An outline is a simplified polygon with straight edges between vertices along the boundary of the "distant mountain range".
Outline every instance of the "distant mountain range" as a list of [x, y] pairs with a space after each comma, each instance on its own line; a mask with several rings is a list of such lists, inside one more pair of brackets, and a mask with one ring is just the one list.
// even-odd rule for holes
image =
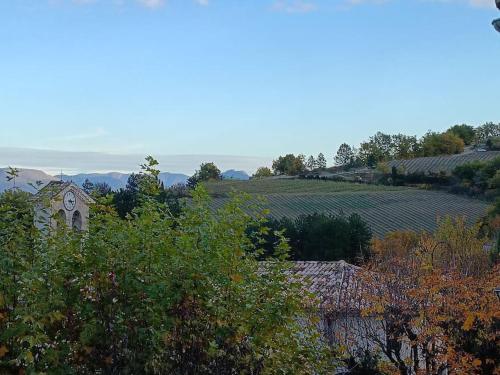
[[[114, 172], [109, 173], [95, 173], [71, 175], [62, 175], [62, 179], [66, 181], [73, 181], [76, 185], [81, 186], [87, 178], [91, 183], [107, 183], [114, 191], [125, 187], [130, 174]], [[47, 174], [42, 171], [34, 169], [20, 169], [18, 176], [15, 182], [15, 186], [25, 191], [33, 192], [37, 191], [30, 184], [36, 185], [37, 181], [41, 182], [42, 186], [53, 180], [59, 180], [61, 176], [55, 177]], [[163, 183], [166, 188], [176, 184], [185, 184], [189, 176], [179, 173], [175, 173], [163, 172], [159, 174], [159, 178]], [[246, 180], [250, 179], [248, 174], [243, 171], [229, 170], [222, 173], [223, 179]], [[5, 190], [14, 186], [14, 181], [7, 181], [7, 168], [0, 168], [0, 192]]]

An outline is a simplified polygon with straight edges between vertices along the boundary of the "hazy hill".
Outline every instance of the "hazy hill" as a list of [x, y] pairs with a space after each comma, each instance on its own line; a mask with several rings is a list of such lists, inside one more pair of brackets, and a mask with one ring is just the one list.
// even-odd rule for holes
[[[107, 183], [114, 191], [125, 187], [130, 174], [114, 172], [102, 174], [98, 173], [71, 175], [63, 175], [63, 179], [67, 181], [71, 181], [80, 186], [84, 183], [86, 179], [87, 179], [93, 183]], [[180, 183], [184, 184], [187, 180], [188, 176], [183, 174], [177, 173], [161, 172], [158, 178], [163, 182], [165, 187], [169, 187], [176, 184]]]
[[[54, 177], [47, 174], [42, 171], [33, 169], [21, 169], [15, 182], [15, 186], [25, 191], [35, 192], [35, 189], [28, 184], [36, 184], [37, 181], [39, 181], [44, 185], [50, 181], [55, 179]], [[7, 174], [8, 168], [0, 168], [0, 192], [10, 188], [14, 187], [14, 181], [7, 182]]]
[[[81, 186], [87, 178], [91, 183], [107, 183], [114, 191], [125, 187], [130, 174], [115, 172], [109, 173], [94, 173], [71, 175], [62, 175], [62, 179], [66, 181], [73, 181], [76, 185]], [[39, 180], [44, 185], [52, 180], [57, 180], [61, 178], [60, 176], [52, 176], [47, 174], [42, 171], [33, 169], [21, 169], [15, 185], [22, 190], [33, 192], [36, 190], [28, 184], [34, 184]], [[178, 173], [163, 172], [159, 174], [159, 178], [163, 183], [166, 188], [176, 184], [185, 184], [187, 180], [188, 176], [184, 174]], [[235, 180], [249, 180], [248, 174], [243, 171], [229, 170], [222, 173], [224, 179]], [[9, 182], [6, 179], [6, 174], [7, 168], [0, 168], [0, 192], [5, 190], [14, 186], [13, 181]]]

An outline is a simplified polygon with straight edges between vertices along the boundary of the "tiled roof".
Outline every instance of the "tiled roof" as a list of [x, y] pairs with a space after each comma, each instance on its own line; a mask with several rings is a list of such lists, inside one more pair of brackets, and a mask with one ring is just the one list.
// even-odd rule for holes
[[326, 262], [328, 261], [299, 261], [294, 263], [291, 272], [304, 282], [306, 289], [316, 295], [319, 300], [321, 308], [328, 309], [359, 310], [358, 285], [356, 278], [356, 273], [361, 269], [344, 261]]

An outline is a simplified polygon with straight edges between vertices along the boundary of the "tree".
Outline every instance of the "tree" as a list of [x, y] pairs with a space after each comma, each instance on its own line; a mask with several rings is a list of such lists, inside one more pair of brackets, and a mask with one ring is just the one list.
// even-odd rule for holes
[[306, 169], [305, 163], [303, 155], [296, 156], [293, 154], [287, 154], [286, 156], [281, 156], [277, 159], [273, 161], [272, 167], [274, 174], [279, 175], [288, 175], [292, 176], [297, 175], [304, 172]]
[[91, 193], [94, 189], [94, 185], [87, 177], [82, 185], [82, 188], [84, 192], [90, 195]]
[[498, 137], [500, 137], [500, 123], [496, 124], [492, 122], [488, 122], [476, 128], [475, 132], [476, 134], [475, 141], [476, 139], [476, 144], [485, 143], [486, 143], [488, 139]]
[[200, 169], [195, 172], [195, 174], [188, 179], [187, 184], [189, 187], [193, 188], [200, 182], [208, 181], [213, 180], [221, 180], [222, 178], [221, 172], [214, 163], [210, 162], [211, 163], [203, 163], [200, 165]]
[[315, 159], [311, 154], [307, 159], [306, 166], [309, 171], [313, 171], [316, 168], [317, 164], [316, 160]]
[[457, 154], [463, 152], [464, 148], [464, 141], [459, 137], [451, 133], [441, 133], [429, 132], [422, 138], [422, 144], [423, 156], [431, 156], [448, 155]]
[[481, 237], [479, 226], [467, 227], [464, 220], [447, 218], [441, 222], [435, 235], [427, 234], [393, 233], [374, 245], [374, 255], [360, 274], [360, 298], [363, 316], [372, 318], [371, 323], [357, 327], [355, 334], [368, 340], [383, 352], [391, 365], [386, 371], [403, 375], [418, 373], [427, 374], [460, 373], [475, 374], [491, 374], [499, 364], [500, 353], [497, 343], [498, 303], [491, 289], [500, 282], [499, 268], [491, 268], [484, 246], [488, 239]]
[[[29, 217], [31, 201], [12, 191], [0, 198], [0, 371], [4, 373], [52, 373], [208, 374], [250, 373], [259, 375], [280, 373], [293, 374], [326, 374], [332, 372], [333, 361], [315, 325], [308, 296], [299, 284], [290, 281], [288, 274], [287, 245], [281, 237], [267, 263], [260, 264], [257, 260], [262, 251], [258, 237], [267, 231], [263, 225], [265, 212], [245, 213], [250, 208], [243, 196], [235, 197], [218, 210], [211, 210], [207, 193], [199, 186], [192, 192], [193, 200], [178, 217], [171, 216], [165, 205], [151, 196], [145, 196], [142, 204], [134, 209], [128, 220], [122, 220], [111, 210], [94, 209], [88, 233], [76, 233], [60, 227], [49, 238], [42, 238]], [[146, 181], [155, 182], [155, 171], [148, 171]], [[249, 226], [258, 228], [251, 238], [247, 235]], [[150, 191], [155, 185], [142, 189]]]
[[394, 154], [393, 150], [393, 146], [392, 137], [389, 135], [378, 131], [375, 135], [369, 138], [369, 141], [360, 143], [359, 156], [361, 163], [366, 166], [373, 167], [377, 165], [377, 163], [391, 159]]
[[500, 151], [500, 136], [496, 137], [490, 137], [486, 142], [486, 146], [489, 151]]
[[253, 174], [252, 178], [262, 178], [271, 177], [272, 175], [272, 171], [267, 167], [259, 167], [255, 173]]
[[421, 153], [421, 149], [420, 144], [416, 136], [409, 136], [402, 134], [397, 134], [392, 136], [392, 150], [393, 154], [391, 156], [392, 159], [406, 159], [418, 157]]
[[100, 182], [95, 184], [92, 191], [96, 196], [100, 197], [104, 197], [109, 194], [113, 193], [112, 192], [111, 186], [105, 182]]
[[353, 164], [355, 155], [353, 149], [348, 144], [344, 143], [340, 145], [336, 155], [334, 159], [335, 159], [335, 163], [340, 166], [349, 167]]
[[[333, 261], [344, 260], [350, 262], [358, 262], [369, 255], [369, 250], [372, 233], [368, 226], [358, 215], [354, 214], [348, 217], [340, 216], [331, 216], [317, 213], [310, 215], [303, 215], [294, 220], [283, 218], [279, 220], [272, 220], [269, 225], [275, 231], [284, 231], [284, 235], [289, 239], [291, 259], [303, 261]], [[271, 236], [267, 239], [269, 244], [274, 244], [277, 239], [271, 232]]]
[[455, 125], [451, 127], [446, 132], [451, 133], [457, 136], [462, 139], [465, 145], [470, 145], [474, 141], [476, 134], [474, 127], [469, 125], [463, 124], [461, 125]]
[[321, 169], [325, 169], [327, 167], [327, 163], [324, 155], [322, 154], [324, 153], [319, 153], [316, 160], [316, 164], [317, 168]]

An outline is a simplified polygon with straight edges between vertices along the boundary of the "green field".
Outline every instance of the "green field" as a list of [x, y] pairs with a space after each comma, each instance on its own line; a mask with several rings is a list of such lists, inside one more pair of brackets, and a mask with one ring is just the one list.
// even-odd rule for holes
[[210, 183], [206, 185], [214, 198], [213, 207], [219, 207], [227, 200], [228, 192], [234, 190], [243, 191], [265, 198], [265, 203], [259, 204], [270, 209], [272, 217], [276, 218], [287, 217], [294, 218], [300, 215], [318, 212], [330, 214], [346, 214], [357, 213], [369, 224], [374, 234], [380, 236], [388, 232], [396, 230], [433, 231], [436, 227], [437, 218], [447, 216], [465, 216], [471, 224], [486, 213], [489, 203], [443, 192], [421, 190], [402, 187], [391, 187], [355, 184], [327, 181], [295, 180], [275, 180], [269, 179], [252, 181], [226, 181], [218, 183]]

